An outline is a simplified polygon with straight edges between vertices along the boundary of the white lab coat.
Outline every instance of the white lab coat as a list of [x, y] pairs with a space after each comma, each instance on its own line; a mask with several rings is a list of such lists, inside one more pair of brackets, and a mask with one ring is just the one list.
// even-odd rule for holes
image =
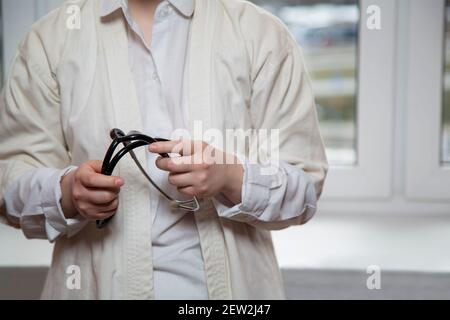
[[[6, 189], [28, 170], [44, 167], [61, 168], [80, 164], [89, 159], [102, 159], [110, 142], [108, 131], [115, 126], [125, 131], [142, 130], [142, 122], [132, 78], [128, 65], [126, 30], [123, 20], [113, 16], [106, 19], [99, 19], [100, 0], [80, 0], [81, 29], [66, 28], [68, 17], [65, 6], [52, 12], [35, 24], [20, 46], [3, 94], [0, 117], [0, 202]], [[312, 91], [301, 53], [295, 41], [277, 19], [251, 4], [236, 0], [197, 0], [189, 42], [188, 64], [185, 81], [188, 85], [189, 127], [193, 133], [194, 121], [202, 121], [204, 128], [280, 129], [280, 159], [305, 170], [314, 182], [317, 197], [321, 192], [327, 169], [327, 164], [318, 124]], [[93, 222], [71, 238], [63, 237], [56, 241], [51, 268], [41, 297], [51, 299], [153, 299], [152, 274], [151, 225], [154, 213], [149, 210], [149, 185], [128, 157], [120, 162], [117, 174], [127, 178], [120, 196], [120, 208], [108, 228], [97, 230]], [[210, 299], [280, 299], [284, 297], [282, 282], [269, 231], [305, 223], [311, 216], [303, 215], [284, 222], [255, 222], [251, 215], [243, 212], [237, 217], [240, 221], [219, 218], [213, 201], [205, 199], [200, 212], [196, 213], [196, 222], [200, 238]], [[66, 269], [73, 264], [79, 266], [81, 271], [81, 290], [70, 290], [66, 285]], [[302, 254], [297, 249], [304, 244], [292, 243], [292, 254]], [[145, 149], [136, 153], [143, 164], [146, 160]], [[240, 151], [248, 156], [252, 148]]]

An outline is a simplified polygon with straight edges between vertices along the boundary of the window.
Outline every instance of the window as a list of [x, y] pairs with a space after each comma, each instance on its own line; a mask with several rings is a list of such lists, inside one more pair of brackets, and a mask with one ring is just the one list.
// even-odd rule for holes
[[447, 49], [448, 43], [448, 13], [449, 3], [444, 0], [427, 1], [411, 0], [409, 29], [411, 34], [409, 46], [408, 69], [409, 78], [408, 89], [407, 142], [407, 175], [406, 192], [408, 197], [418, 200], [448, 200], [450, 196], [448, 188], [443, 188], [442, 185], [450, 185], [449, 146], [449, 111], [450, 97], [448, 88], [450, 84], [448, 80], [450, 60], [446, 58], [450, 53]]
[[2, 6], [0, 2], [0, 88], [3, 88], [3, 79], [4, 75], [3, 68], [4, 63], [3, 56], [3, 17]]
[[275, 14], [287, 25], [291, 32], [302, 48], [313, 85], [321, 127], [322, 134], [324, 138], [329, 161], [334, 165], [354, 165], [357, 161], [356, 136], [357, 138], [356, 114], [357, 74], [356, 69], [357, 63], [359, 8], [356, 0], [299, 1], [279, 0], [275, 1], [267, 0], [254, 0], [254, 2]]
[[[277, 16], [285, 23], [302, 48], [312, 81], [322, 133], [332, 169], [329, 173], [323, 197], [328, 200], [341, 199], [381, 198], [390, 196], [391, 189], [393, 114], [394, 104], [395, 33], [396, 1], [386, 0], [253, 0], [254, 3], [263, 7]], [[373, 5], [378, 6], [383, 13], [383, 29], [374, 31], [370, 30], [366, 27], [367, 9]]]
[[444, 44], [444, 49], [445, 54], [444, 59], [444, 96], [443, 100], [442, 125], [442, 141], [441, 162], [447, 165], [450, 165], [450, 0], [447, 0], [445, 14], [446, 12], [446, 20]]

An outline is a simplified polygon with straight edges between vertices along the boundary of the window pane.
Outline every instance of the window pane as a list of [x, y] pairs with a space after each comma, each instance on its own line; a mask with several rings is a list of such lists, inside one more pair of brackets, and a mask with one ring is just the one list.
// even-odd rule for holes
[[356, 141], [356, 108], [357, 54], [359, 11], [357, 0], [253, 0], [253, 2], [267, 9], [279, 17], [288, 27], [301, 46], [304, 54], [308, 70], [311, 76], [321, 125], [322, 134], [324, 138], [330, 163], [337, 165], [353, 165], [357, 162]]
[[441, 159], [444, 164], [450, 164], [450, 1], [448, 0], [446, 2], [446, 21], [445, 44], [445, 53], [444, 76], [443, 114], [442, 137], [442, 155]]
[[4, 75], [3, 68], [3, 27], [3, 20], [2, 5], [0, 5], [0, 88], [3, 88], [3, 79]]

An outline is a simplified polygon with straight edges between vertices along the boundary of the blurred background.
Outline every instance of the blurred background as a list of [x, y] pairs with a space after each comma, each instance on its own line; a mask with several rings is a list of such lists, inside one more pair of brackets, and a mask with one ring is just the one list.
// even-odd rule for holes
[[357, 161], [356, 141], [357, 137], [356, 119], [358, 43], [359, 5], [357, 0], [339, 1], [285, 1], [255, 0], [253, 2], [265, 8], [280, 18], [289, 28], [293, 36], [301, 46], [306, 59], [307, 67], [314, 82], [314, 89], [321, 125], [322, 134], [326, 142], [329, 161], [336, 165], [355, 165]]
[[[329, 177], [317, 215], [308, 225], [273, 233], [278, 259], [283, 270], [288, 298], [296, 299], [450, 299], [450, 128], [450, 0], [252, 0], [256, 4], [263, 7], [281, 19], [301, 46], [312, 81], [322, 132], [331, 166]], [[51, 245], [44, 241], [27, 241], [19, 231], [0, 226], [0, 298], [37, 298], [51, 255]], [[18, 43], [32, 23], [63, 1], [57, 0], [1, 0], [1, 70], [4, 78]], [[374, 270], [380, 270], [380, 289], [367, 286], [367, 279], [374, 274]], [[373, 22], [376, 17], [379, 23], [374, 27]]]

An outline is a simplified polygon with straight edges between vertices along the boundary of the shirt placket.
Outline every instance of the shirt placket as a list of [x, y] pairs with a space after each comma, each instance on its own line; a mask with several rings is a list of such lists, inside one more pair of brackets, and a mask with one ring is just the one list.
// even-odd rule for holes
[[[172, 130], [172, 124], [166, 108], [165, 103], [160, 73], [159, 74], [157, 60], [154, 55], [158, 50], [162, 50], [160, 43], [167, 34], [169, 25], [169, 16], [173, 13], [173, 9], [167, 1], [163, 1], [156, 9], [152, 35], [152, 45], [147, 44], [143, 33], [131, 17], [125, 7], [126, 14], [126, 18], [131, 29], [139, 39], [143, 48], [141, 52], [144, 61], [143, 74], [140, 78], [145, 82], [143, 86], [145, 94], [139, 98], [143, 99], [144, 106], [142, 107], [143, 115], [146, 119], [145, 124], [145, 133], [155, 137], [169, 137]], [[147, 169], [150, 173], [155, 181], [158, 185], [163, 185], [166, 178], [165, 173], [156, 169], [154, 162], [155, 162], [156, 156], [150, 153], [148, 157]], [[152, 192], [150, 195], [151, 212], [154, 212], [153, 221], [155, 219], [158, 206], [161, 196], [156, 192]]]

